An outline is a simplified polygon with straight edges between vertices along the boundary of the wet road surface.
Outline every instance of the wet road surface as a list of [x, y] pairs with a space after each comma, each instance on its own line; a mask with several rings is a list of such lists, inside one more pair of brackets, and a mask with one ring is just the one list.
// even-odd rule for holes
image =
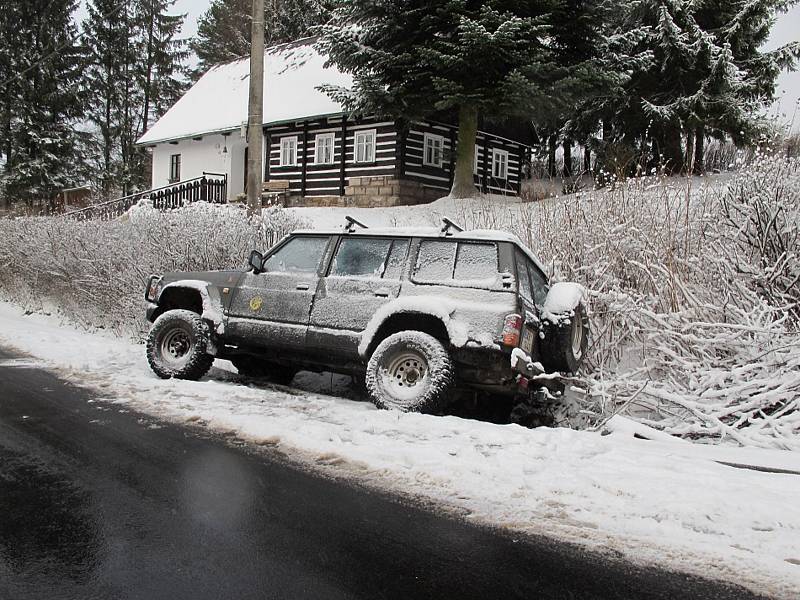
[[744, 590], [665, 571], [640, 569], [543, 538], [520, 540], [400, 503], [391, 498], [304, 473], [264, 454], [198, 432], [166, 424], [93, 399], [91, 393], [63, 382], [52, 374], [0, 349], [0, 599], [233, 599], [444, 598], [483, 599], [705, 598], [717, 600], [755, 598]]

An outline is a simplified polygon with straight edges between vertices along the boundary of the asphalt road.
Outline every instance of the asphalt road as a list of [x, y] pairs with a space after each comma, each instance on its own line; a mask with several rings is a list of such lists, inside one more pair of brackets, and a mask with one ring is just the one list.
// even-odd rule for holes
[[283, 464], [279, 458], [199, 432], [170, 425], [94, 400], [91, 394], [0, 350], [0, 599], [243, 599], [434, 598], [484, 599], [705, 598], [717, 600], [755, 598], [744, 590], [661, 570], [638, 568], [544, 538], [523, 540], [441, 516], [356, 487], [317, 477]]

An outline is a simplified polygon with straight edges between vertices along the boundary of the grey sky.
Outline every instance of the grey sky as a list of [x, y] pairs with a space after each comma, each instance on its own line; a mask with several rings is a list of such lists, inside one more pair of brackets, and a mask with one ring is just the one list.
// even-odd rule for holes
[[[800, 129], [800, 112], [797, 108], [800, 100], [800, 71], [792, 73], [783, 73], [779, 79], [778, 101], [770, 111], [770, 115], [777, 115], [784, 121], [789, 122], [795, 114], [796, 109], [798, 113], [794, 119], [794, 126], [796, 130]], [[779, 16], [768, 43], [765, 49], [772, 49], [792, 41], [800, 40], [800, 4], [796, 4], [788, 13]], [[196, 33], [197, 25], [197, 18], [205, 12], [210, 4], [210, 0], [177, 0], [174, 6], [175, 12], [183, 13], [187, 15], [182, 32], [182, 37], [190, 37]], [[86, 0], [81, 0], [81, 4], [75, 19], [82, 20], [86, 13], [85, 8]]]

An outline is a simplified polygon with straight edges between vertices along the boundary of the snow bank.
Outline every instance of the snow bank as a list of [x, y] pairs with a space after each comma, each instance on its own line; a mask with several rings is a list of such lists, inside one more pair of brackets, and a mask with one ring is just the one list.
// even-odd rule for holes
[[190, 422], [237, 435], [252, 442], [275, 447], [310, 466], [399, 493], [423, 497], [476, 522], [568, 540], [601, 551], [620, 553], [632, 560], [724, 579], [776, 597], [797, 598], [800, 593], [800, 514], [794, 507], [800, 494], [800, 477], [736, 469], [716, 463], [715, 451], [725, 450], [727, 462], [764, 464], [800, 472], [800, 454], [792, 452], [722, 449], [677, 442], [638, 440], [620, 424], [611, 435], [567, 430], [528, 430], [515, 425], [497, 425], [450, 417], [435, 417], [375, 410], [370, 404], [285, 387], [236, 383], [233, 374], [217, 368], [202, 382], [160, 381], [147, 368], [143, 347], [109, 335], [89, 334], [60, 325], [54, 317], [24, 316], [19, 309], [0, 302], [0, 340], [41, 360], [72, 382], [97, 388], [109, 401], [179, 423]]

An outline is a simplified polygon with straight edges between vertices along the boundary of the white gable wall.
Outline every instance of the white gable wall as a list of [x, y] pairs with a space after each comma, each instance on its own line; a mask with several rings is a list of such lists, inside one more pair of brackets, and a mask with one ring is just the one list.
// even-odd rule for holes
[[[228, 201], [244, 191], [244, 154], [247, 143], [241, 137], [239, 130], [234, 130], [226, 139], [221, 134], [205, 135], [199, 140], [185, 138], [173, 143], [161, 143], [154, 146], [152, 152], [152, 187], [156, 188], [169, 185], [170, 157], [175, 154], [181, 154], [181, 167], [180, 180], [184, 181], [202, 176], [203, 172], [224, 173], [228, 178]], [[222, 152], [227, 147], [228, 152]]]

